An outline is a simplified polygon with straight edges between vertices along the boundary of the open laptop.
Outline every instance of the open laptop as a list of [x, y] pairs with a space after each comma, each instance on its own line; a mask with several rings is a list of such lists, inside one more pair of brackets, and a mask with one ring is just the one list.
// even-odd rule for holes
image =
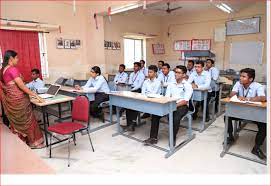
[[44, 99], [51, 98], [55, 96], [55, 94], [56, 96], [61, 87], [60, 85], [50, 85], [50, 86], [47, 92], [45, 93], [47, 94], [39, 94], [40, 97]]

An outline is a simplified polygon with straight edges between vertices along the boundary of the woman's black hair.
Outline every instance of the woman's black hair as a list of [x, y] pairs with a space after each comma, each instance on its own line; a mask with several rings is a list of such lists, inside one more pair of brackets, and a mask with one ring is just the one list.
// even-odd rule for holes
[[1, 76], [0, 78], [3, 83], [3, 72], [5, 68], [8, 64], [11, 57], [15, 58], [18, 54], [16, 54], [18, 53], [12, 50], [7, 50], [4, 55], [2, 66], [1, 71], [0, 77]]
[[96, 66], [94, 66], [90, 69], [92, 70], [97, 74], [101, 75], [101, 72], [100, 67]]

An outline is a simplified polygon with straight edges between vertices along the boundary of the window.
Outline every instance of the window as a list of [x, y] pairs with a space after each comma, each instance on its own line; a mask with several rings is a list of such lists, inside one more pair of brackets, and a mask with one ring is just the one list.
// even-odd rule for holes
[[39, 33], [39, 39], [40, 55], [41, 67], [42, 77], [45, 78], [49, 78], [48, 64], [47, 49], [45, 33]]
[[143, 42], [143, 40], [139, 39], [124, 39], [124, 62], [126, 66], [126, 68], [133, 68], [133, 64], [134, 62], [138, 62], [142, 59], [144, 59]]

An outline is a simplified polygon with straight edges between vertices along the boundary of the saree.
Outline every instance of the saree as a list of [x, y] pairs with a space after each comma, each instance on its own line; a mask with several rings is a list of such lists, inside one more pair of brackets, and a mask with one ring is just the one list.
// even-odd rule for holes
[[[4, 109], [9, 121], [10, 121], [11, 131], [16, 134], [25, 142], [31, 147], [35, 148], [36, 147], [42, 147], [44, 140], [43, 135], [39, 127], [36, 119], [34, 115], [30, 101], [29, 96], [22, 91], [16, 84], [2, 83], [2, 102]], [[9, 75], [9, 71], [7, 69], [3, 76]]]

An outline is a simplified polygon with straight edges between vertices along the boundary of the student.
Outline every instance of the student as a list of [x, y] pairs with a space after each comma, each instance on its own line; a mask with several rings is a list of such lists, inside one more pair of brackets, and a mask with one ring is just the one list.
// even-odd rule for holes
[[215, 61], [211, 59], [207, 59], [206, 61], [206, 65], [205, 70], [210, 73], [211, 79], [211, 86], [212, 90], [211, 97], [216, 97], [215, 100], [215, 110], [216, 114], [218, 112], [219, 98], [219, 83], [218, 85], [219, 73], [220, 73], [218, 69], [215, 66], [214, 68], [215, 62]]
[[[210, 86], [211, 82], [211, 78], [209, 73], [205, 71], [204, 70], [204, 62], [202, 61], [197, 61], [195, 65], [195, 70], [189, 77], [188, 82], [192, 84], [193, 89], [208, 89], [208, 94], [206, 110], [206, 120], [204, 121], [208, 122], [210, 120], [209, 113], [209, 108], [208, 104], [211, 97], [211, 91], [212, 91]], [[193, 114], [193, 118], [194, 120], [197, 119], [198, 109], [199, 111], [200, 104], [198, 101], [195, 106], [195, 113]], [[203, 109], [203, 100], [201, 103]]]
[[159, 61], [158, 62], [158, 70], [157, 75], [159, 76], [162, 72], [162, 68], [165, 63], [163, 63], [165, 62], [161, 60]]
[[[160, 81], [156, 78], [157, 76], [157, 67], [154, 65], [150, 65], [148, 68], [148, 78], [150, 79], [145, 80], [142, 87], [142, 92], [140, 92], [144, 95], [153, 94], [160, 94], [161, 90], [160, 91], [161, 86], [160, 85]], [[125, 129], [127, 128], [128, 131], [135, 131], [136, 120], [138, 115], [138, 112], [133, 110], [127, 109], [126, 112], [127, 126], [123, 127]]]
[[[110, 100], [108, 94], [107, 94], [110, 90], [106, 80], [101, 74], [101, 72], [100, 67], [96, 66], [95, 66], [91, 68], [90, 75], [91, 77], [83, 87], [82, 85], [82, 89], [87, 91], [94, 92], [95, 92], [95, 99], [90, 105], [90, 111], [93, 116], [98, 118], [103, 119], [103, 114], [102, 109], [98, 107], [100, 103]], [[79, 85], [75, 85], [75, 88], [79, 90], [80, 88], [80, 86]]]
[[145, 61], [144, 60], [140, 60], [141, 68], [141, 70], [140, 70], [144, 75], [146, 78], [148, 75], [148, 69], [145, 68]]
[[161, 83], [163, 88], [162, 93], [164, 95], [166, 91], [165, 91], [167, 86], [168, 86], [169, 83], [174, 83], [176, 82], [175, 75], [173, 71], [170, 71], [170, 65], [167, 63], [165, 63], [162, 67], [162, 72], [158, 77], [158, 79]]
[[38, 92], [39, 89], [44, 88], [44, 82], [39, 78], [40, 76], [40, 71], [37, 69], [32, 69], [31, 71], [31, 75], [32, 81], [29, 83], [25, 85], [31, 90], [35, 92]]
[[[230, 95], [230, 97], [237, 96], [239, 100], [257, 102], [264, 102], [266, 101], [266, 97], [265, 93], [264, 88], [260, 83], [254, 82], [255, 76], [255, 70], [250, 68], [245, 68], [240, 71], [240, 81], [237, 82], [234, 86]], [[255, 122], [256, 123], [258, 127], [258, 131], [255, 140], [255, 144], [251, 152], [255, 155], [261, 159], [266, 159], [266, 155], [264, 154], [260, 148], [262, 145], [266, 137], [266, 125], [265, 123]], [[228, 143], [231, 144], [234, 142], [232, 121], [235, 120], [239, 120], [239, 119], [231, 117], [229, 117], [228, 122], [228, 132], [229, 136], [228, 139]]]
[[[173, 114], [173, 137], [174, 147], [176, 142], [176, 137], [178, 133], [180, 122], [181, 119], [186, 115], [188, 111], [189, 101], [191, 98], [193, 92], [192, 85], [185, 80], [187, 71], [186, 67], [180, 65], [175, 68], [175, 74], [176, 82], [169, 85], [168, 85], [166, 93], [166, 97], [173, 97], [179, 99], [175, 102], [177, 102], [177, 109]], [[149, 138], [144, 141], [145, 145], [156, 144], [157, 144], [158, 140], [158, 135], [160, 116], [152, 115], [151, 124], [150, 138]]]
[[134, 92], [141, 92], [142, 85], [144, 81], [145, 77], [143, 73], [142, 74], [140, 70], [141, 66], [141, 63], [137, 62], [135, 62], [134, 65], [134, 72], [131, 73], [129, 77], [129, 80], [128, 85], [131, 86], [131, 91]]
[[114, 79], [114, 82], [115, 86], [120, 85], [125, 85], [128, 81], [128, 75], [125, 71], [124, 73], [125, 67], [125, 66], [126, 65], [123, 64], [119, 65], [119, 71], [116, 75]]
[[189, 77], [195, 70], [194, 65], [194, 61], [192, 60], [188, 60], [187, 67], [187, 78], [189, 78]]

